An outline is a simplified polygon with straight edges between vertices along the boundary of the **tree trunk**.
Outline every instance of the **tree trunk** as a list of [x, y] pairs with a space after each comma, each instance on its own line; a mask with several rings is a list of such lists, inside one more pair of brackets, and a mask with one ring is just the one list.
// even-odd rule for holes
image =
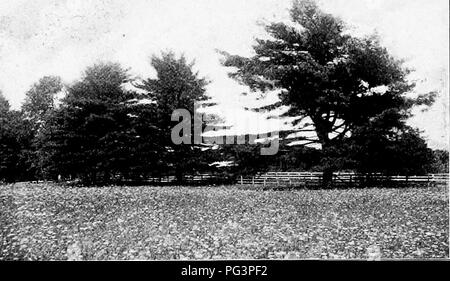
[[335, 171], [334, 164], [329, 158], [329, 155], [331, 151], [332, 145], [331, 141], [329, 137], [329, 132], [331, 131], [331, 127], [327, 120], [323, 120], [321, 116], [319, 115], [312, 118], [312, 119], [316, 127], [316, 132], [320, 143], [322, 147], [322, 157], [326, 162], [323, 163], [324, 168], [322, 178], [322, 187], [328, 188], [332, 186], [333, 182], [333, 172]]
[[176, 181], [178, 184], [182, 184], [184, 182], [184, 178], [183, 171], [181, 167], [177, 166], [176, 169], [175, 174], [176, 172], [175, 177], [176, 175]]
[[330, 163], [329, 155], [331, 146], [330, 141], [328, 137], [328, 133], [324, 132], [322, 134], [321, 132], [319, 139], [321, 140], [323, 157], [327, 161], [324, 163], [324, 166], [322, 178], [322, 186], [325, 188], [330, 188], [333, 184], [333, 173], [335, 170], [333, 166], [334, 163]]
[[322, 183], [323, 187], [328, 188], [330, 188], [332, 186], [333, 182], [333, 169], [329, 168], [325, 168], [327, 169], [324, 169], [322, 179]]

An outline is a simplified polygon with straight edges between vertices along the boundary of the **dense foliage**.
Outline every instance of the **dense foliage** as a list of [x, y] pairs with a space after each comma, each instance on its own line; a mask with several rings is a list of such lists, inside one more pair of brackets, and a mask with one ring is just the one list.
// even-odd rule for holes
[[[140, 83], [130, 80], [126, 70], [117, 64], [108, 63], [95, 65], [87, 69], [81, 80], [67, 87], [67, 94], [62, 101], [61, 106], [53, 110], [41, 130], [39, 137], [39, 149], [47, 177], [77, 178], [88, 184], [102, 184], [117, 180], [129, 179], [138, 180], [172, 171], [176, 173], [181, 182], [183, 174], [204, 163], [198, 161], [201, 148], [191, 145], [174, 145], [170, 137], [174, 124], [171, 119], [172, 112], [176, 109], [183, 108], [193, 112], [195, 102], [207, 100], [204, 88], [207, 82], [192, 71], [193, 64], [188, 64], [183, 56], [178, 59], [171, 53], [164, 53], [161, 58], [154, 56], [151, 62], [157, 73], [157, 78], [144, 80]], [[124, 85], [134, 83], [143, 91], [127, 90]]]
[[[26, 92], [26, 98], [20, 111], [11, 110], [8, 101], [0, 94], [0, 181], [72, 179], [88, 184], [104, 184], [116, 181], [141, 181], [148, 178], [174, 175], [182, 183], [186, 174], [217, 173], [228, 179], [269, 170], [307, 170], [324, 171], [324, 182], [328, 183], [334, 170], [407, 174], [443, 173], [448, 171], [448, 151], [433, 151], [428, 148], [419, 131], [405, 125], [414, 105], [433, 103], [434, 93], [429, 93], [410, 98], [415, 86], [407, 80], [410, 71], [402, 66], [402, 61], [392, 57], [375, 36], [358, 38], [349, 35], [344, 24], [340, 19], [321, 11], [315, 3], [309, 0], [295, 1], [291, 11], [291, 23], [273, 23], [266, 25], [270, 39], [257, 39], [254, 47], [255, 55], [249, 58], [224, 53], [224, 66], [234, 67], [230, 75], [256, 92], [275, 91], [279, 93], [279, 102], [257, 110], [271, 110], [284, 105], [289, 108], [285, 116], [294, 117], [293, 128], [280, 134], [280, 149], [276, 155], [260, 155], [260, 149], [263, 144], [213, 145], [204, 138], [197, 141], [195, 121], [201, 114], [200, 108], [212, 105], [205, 90], [209, 82], [194, 70], [194, 64], [169, 52], [151, 58], [150, 63], [157, 75], [143, 79], [133, 79], [123, 67], [116, 63], [99, 63], [87, 68], [80, 80], [65, 86], [59, 77], [45, 75]], [[185, 109], [190, 115], [186, 129], [179, 132], [185, 141], [181, 143], [174, 143], [171, 138], [172, 130], [180, 120], [173, 120], [172, 115], [175, 109]], [[201, 132], [207, 126], [216, 125], [200, 120]], [[295, 141], [301, 146], [291, 146]], [[214, 116], [217, 123], [221, 116]]]
[[69, 87], [60, 107], [54, 111], [44, 127], [40, 138], [42, 156], [47, 175], [52, 179], [60, 175], [64, 177], [77, 177], [88, 183], [107, 181], [114, 175], [118, 173], [124, 173], [129, 166], [134, 134], [131, 124], [130, 109], [127, 102], [130, 98], [129, 94], [122, 89], [122, 84], [128, 79], [125, 72], [118, 64], [99, 64], [87, 69], [82, 79]]
[[[163, 160], [162, 165], [175, 172], [178, 182], [182, 182], [185, 173], [190, 172], [195, 172], [208, 167], [208, 163], [201, 161], [202, 157], [202, 146], [203, 142], [195, 143], [194, 126], [194, 118], [201, 118], [195, 107], [200, 107], [201, 103], [205, 103], [209, 100], [205, 88], [208, 82], [205, 78], [199, 77], [199, 73], [193, 71], [194, 63], [188, 63], [184, 56], [176, 58], [174, 54], [170, 52], [168, 53], [163, 53], [161, 57], [152, 56], [151, 64], [156, 71], [156, 78], [149, 78], [138, 84], [138, 87], [146, 93], [141, 97], [151, 102], [152, 115], [152, 119], [149, 123], [158, 128], [159, 144], [163, 149], [159, 149], [159, 157]], [[186, 125], [190, 130], [180, 132], [181, 136], [185, 137], [186, 143], [174, 143], [171, 138], [172, 129], [179, 121], [191, 123]], [[189, 111], [189, 116], [188, 120], [178, 120], [172, 121], [172, 115], [174, 111], [180, 109]], [[198, 124], [204, 127], [204, 122]]]
[[28, 180], [33, 179], [34, 171], [33, 172], [31, 160], [33, 152], [32, 147], [33, 136], [32, 131], [32, 124], [25, 119], [20, 111], [11, 110], [8, 102], [0, 92], [0, 182], [3, 181], [12, 182], [22, 180]]
[[[314, 143], [320, 145], [322, 152], [322, 167], [325, 181], [331, 180], [332, 171], [354, 165], [368, 169], [379, 164], [371, 161], [379, 161], [368, 157], [350, 158], [348, 148], [352, 151], [360, 149], [371, 150], [365, 143], [370, 141], [371, 135], [364, 135], [359, 132], [369, 129], [376, 131], [375, 138], [388, 143], [392, 140], [396, 141], [398, 133], [405, 131], [405, 120], [410, 116], [412, 105], [429, 104], [434, 100], [434, 93], [423, 94], [416, 98], [408, 97], [415, 85], [407, 80], [410, 70], [402, 66], [402, 61], [391, 56], [385, 48], [381, 46], [376, 36], [361, 38], [354, 37], [348, 34], [344, 23], [338, 18], [319, 9], [316, 3], [310, 0], [294, 1], [291, 13], [292, 24], [280, 23], [272, 23], [265, 26], [270, 39], [258, 39], [253, 47], [255, 55], [249, 58], [222, 52], [225, 57], [223, 65], [234, 68], [229, 75], [257, 92], [278, 91], [279, 102], [257, 109], [270, 110], [283, 106], [290, 107], [284, 116], [295, 117], [293, 132], [299, 133], [295, 139], [305, 145]], [[378, 152], [368, 150], [368, 154]], [[389, 165], [389, 160], [383, 164]]]

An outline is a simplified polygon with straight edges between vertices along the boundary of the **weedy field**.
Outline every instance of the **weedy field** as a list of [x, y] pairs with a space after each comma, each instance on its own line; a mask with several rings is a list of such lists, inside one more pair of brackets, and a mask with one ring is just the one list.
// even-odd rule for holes
[[236, 186], [208, 187], [126, 187], [72, 188], [41, 184], [18, 184], [0, 186], [0, 260], [56, 260], [189, 259], [293, 259], [316, 258], [341, 259], [448, 258], [449, 246], [449, 220], [448, 191], [446, 187], [439, 188], [319, 190], [272, 191], [243, 189]]

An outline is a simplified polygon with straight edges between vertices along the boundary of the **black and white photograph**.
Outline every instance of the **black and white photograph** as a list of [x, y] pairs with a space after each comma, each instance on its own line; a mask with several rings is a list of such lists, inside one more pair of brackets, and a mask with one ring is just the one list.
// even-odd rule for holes
[[449, 260], [449, 1], [443, 0], [113, 0], [0, 0], [0, 261], [182, 261], [189, 265], [176, 271], [178, 277], [267, 276], [266, 266], [198, 268], [188, 262], [203, 261], [348, 261]]

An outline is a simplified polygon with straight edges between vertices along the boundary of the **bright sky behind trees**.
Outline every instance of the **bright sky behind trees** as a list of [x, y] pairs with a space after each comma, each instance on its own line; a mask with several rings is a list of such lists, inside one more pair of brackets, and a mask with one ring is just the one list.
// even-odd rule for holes
[[[183, 51], [188, 58], [196, 60], [196, 68], [213, 82], [208, 87], [208, 94], [220, 103], [216, 110], [235, 126], [236, 131], [256, 131], [254, 124], [271, 127], [279, 125], [274, 121], [266, 123], [254, 113], [244, 113], [244, 107], [255, 104], [253, 96], [243, 96], [239, 94], [248, 91], [246, 87], [238, 85], [225, 74], [227, 70], [220, 65], [220, 56], [215, 49], [224, 50], [234, 54], [251, 55], [254, 37], [265, 37], [264, 29], [256, 22], [286, 21], [291, 1], [267, 0], [232, 0], [226, 1], [196, 0], [184, 1], [167, 0], [163, 1], [147, 0], [122, 1], [118, 0], [20, 0], [14, 1], [0, 0], [0, 89], [15, 109], [19, 108], [24, 99], [26, 90], [43, 75], [60, 75], [65, 82], [70, 82], [80, 77], [82, 71], [88, 66], [99, 60], [116, 61], [129, 68], [133, 75], [144, 78], [154, 74], [150, 66], [149, 57], [163, 50], [171, 49], [179, 53]], [[406, 64], [416, 70], [411, 79], [417, 80], [419, 91], [438, 90], [440, 94], [435, 104], [426, 112], [417, 111], [416, 116], [409, 121], [422, 130], [432, 148], [446, 148], [448, 140], [448, 48], [448, 0], [323, 0], [318, 3], [326, 11], [339, 16], [350, 25], [350, 32], [362, 35], [377, 32], [383, 43], [393, 55], [406, 59]]]

